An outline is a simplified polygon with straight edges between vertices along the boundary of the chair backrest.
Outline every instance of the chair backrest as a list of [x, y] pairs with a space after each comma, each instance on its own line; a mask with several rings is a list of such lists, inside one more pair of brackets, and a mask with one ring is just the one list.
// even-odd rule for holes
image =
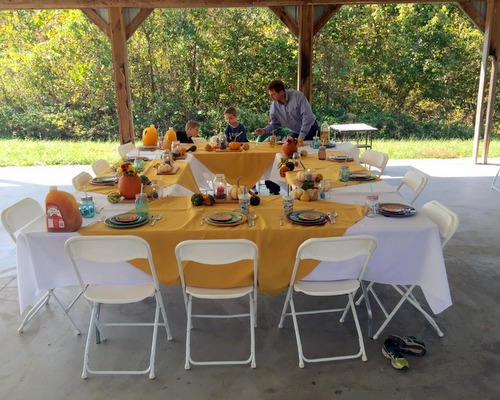
[[388, 154], [375, 150], [367, 149], [360, 157], [360, 163], [365, 164], [371, 171], [374, 166], [378, 170], [377, 175], [381, 175], [387, 164], [388, 160]]
[[459, 224], [459, 218], [457, 214], [441, 203], [435, 200], [432, 200], [423, 205], [421, 209], [422, 212], [437, 225], [442, 239], [442, 246], [443, 248], [452, 236], [453, 236], [457, 229]]
[[186, 286], [182, 263], [186, 261], [193, 261], [201, 264], [210, 265], [219, 265], [228, 264], [244, 260], [253, 260], [253, 276], [254, 286], [257, 285], [258, 246], [253, 242], [245, 239], [214, 239], [212, 240], [187, 240], [178, 244], [175, 249], [175, 253], [178, 264], [182, 287]]
[[31, 198], [25, 198], [4, 209], [1, 213], [1, 220], [4, 227], [7, 232], [15, 243], [17, 240], [16, 233], [21, 229], [39, 217], [44, 215], [44, 210], [40, 204], [35, 200]]
[[126, 155], [126, 154], [135, 149], [135, 144], [131, 142], [129, 142], [124, 144], [123, 144], [118, 147], [118, 152], [121, 158], [122, 157]]
[[111, 166], [108, 161], [103, 159], [99, 159], [92, 164], [92, 169], [95, 175], [97, 176], [101, 174], [105, 171], [112, 167]]
[[151, 250], [149, 244], [143, 239], [139, 237], [131, 235], [96, 235], [94, 236], [77, 236], [69, 238], [65, 243], [65, 249], [71, 260], [81, 285], [84, 286], [87, 282], [84, 281], [79, 271], [78, 265], [79, 261], [89, 261], [104, 264], [122, 262], [137, 259], [147, 259], [150, 269], [150, 273], [158, 289], [158, 283]]
[[194, 144], [198, 147], [204, 147], [208, 142], [205, 138], [201, 137], [193, 137], [191, 138]]
[[368, 235], [358, 235], [356, 236], [345, 236], [337, 237], [315, 238], [309, 239], [303, 242], [298, 248], [294, 267], [290, 282], [291, 286], [295, 281], [296, 273], [301, 260], [308, 259], [329, 262], [338, 262], [352, 260], [360, 258], [362, 263], [357, 262], [356, 265], [361, 265], [356, 276], [351, 277], [361, 280], [364, 274], [369, 261], [377, 245], [377, 241], [375, 237]]
[[72, 179], [72, 184], [75, 190], [81, 190], [81, 188], [85, 185], [89, 183], [89, 181], [93, 179], [91, 175], [87, 172], [86, 171], [82, 171]]
[[402, 180], [397, 189], [399, 191], [405, 185], [411, 189], [415, 194], [410, 203], [414, 203], [427, 184], [427, 177], [424, 173], [417, 169], [412, 168], [403, 176]]

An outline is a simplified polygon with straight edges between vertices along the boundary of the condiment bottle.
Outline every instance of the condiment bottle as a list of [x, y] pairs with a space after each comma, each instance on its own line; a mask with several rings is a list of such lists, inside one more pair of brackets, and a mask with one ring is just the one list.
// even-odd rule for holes
[[318, 159], [321, 160], [326, 160], [326, 147], [322, 145], [322, 146], [319, 147], [318, 154]]
[[45, 200], [46, 220], [46, 224], [48, 232], [72, 232], [78, 230], [82, 224], [82, 217], [76, 200], [74, 196], [67, 192], [58, 190], [56, 186], [50, 186]]
[[172, 142], [177, 140], [177, 136], [175, 130], [171, 127], [170, 126], [165, 135], [165, 137], [163, 143], [163, 150], [171, 150], [171, 148]]

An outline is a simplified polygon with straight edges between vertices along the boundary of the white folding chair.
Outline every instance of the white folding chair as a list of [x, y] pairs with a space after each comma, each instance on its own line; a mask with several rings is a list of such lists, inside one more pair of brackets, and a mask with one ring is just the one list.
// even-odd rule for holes
[[[381, 333], [404, 303], [407, 301], [420, 311], [427, 320], [436, 331], [439, 336], [443, 337], [444, 335], [435, 321], [422, 307], [412, 292], [416, 285], [391, 285], [399, 294], [402, 297], [390, 313], [389, 313], [382, 303], [375, 291], [373, 290], [373, 282], [368, 285], [366, 292], [372, 295], [381, 309], [385, 316], [385, 321], [374, 335], [372, 339], [377, 339]], [[440, 233], [442, 246], [443, 248], [456, 231], [459, 223], [459, 218], [457, 214], [439, 202], [434, 200], [426, 203], [420, 210], [423, 213], [437, 225]], [[355, 303], [359, 304], [361, 298]]]
[[[292, 316], [297, 344], [300, 369], [304, 367], [304, 362], [322, 362], [357, 358], [361, 356], [363, 361], [367, 360], [362, 333], [353, 300], [355, 294], [361, 286], [361, 281], [372, 254], [377, 244], [375, 237], [366, 235], [350, 236], [307, 239], [298, 249], [294, 266], [291, 276], [288, 290], [278, 327], [282, 329], [285, 316]], [[359, 345], [359, 351], [355, 354], [318, 358], [308, 358], [304, 356], [299, 330], [297, 316], [322, 313], [343, 312], [339, 322], [343, 323], [349, 310], [352, 312], [357, 332]], [[346, 278], [336, 280], [314, 281], [296, 281], [296, 275], [300, 262], [305, 259], [310, 259], [334, 263], [331, 268], [339, 267], [337, 263], [342, 262], [342, 268], [347, 262], [351, 268], [346, 274]], [[321, 296], [325, 297], [340, 296], [348, 296], [347, 306], [343, 308], [310, 310], [306, 311], [296, 311], [293, 296], [294, 292], [300, 292], [310, 296]], [[289, 304], [291, 312], [287, 312]]]
[[496, 186], [495, 184], [497, 179], [500, 174], [500, 169], [499, 169], [494, 179], [493, 180], [491, 185], [491, 189], [493, 189], [499, 192], [500, 192], [500, 187]]
[[79, 191], [80, 190], [94, 178], [88, 173], [89, 172], [83, 171], [78, 174], [72, 179], [72, 184], [75, 190]]
[[[218, 240], [189, 240], [179, 243], [176, 247], [175, 252], [177, 260], [187, 315], [186, 348], [185, 369], [190, 370], [190, 364], [197, 365], [225, 365], [246, 364], [250, 363], [252, 368], [256, 368], [255, 345], [255, 333], [257, 309], [257, 297], [258, 249], [254, 242], [243, 239], [222, 239]], [[248, 359], [244, 360], [194, 361], [191, 356], [191, 331], [193, 327], [192, 322], [193, 318], [240, 318], [249, 316], [250, 324], [250, 355]], [[184, 269], [187, 263], [192, 261], [198, 263], [205, 268], [210, 268], [212, 273], [217, 273], [217, 266], [234, 263], [248, 259], [253, 262], [249, 273], [252, 284], [234, 287], [212, 288], [192, 286], [186, 276]], [[208, 300], [221, 300], [241, 298], [249, 295], [249, 312], [236, 314], [192, 314], [193, 298]], [[243, 265], [236, 264], [234, 272], [238, 267], [250, 269], [247, 263]]]
[[[17, 242], [17, 235], [20, 230], [36, 219], [44, 216], [45, 212], [39, 203], [35, 200], [31, 198], [25, 198], [1, 211], [1, 220], [5, 229], [15, 243]], [[51, 297], [57, 302], [63, 311], [63, 313], [67, 318], [74, 328], [77, 334], [80, 334], [80, 330], [72, 319], [68, 314], [68, 312], [81, 295], [81, 292], [68, 306], [64, 306], [54, 292], [54, 288], [50, 288], [44, 294], [26, 315], [17, 331], [22, 333], [25, 327], [44, 305], [48, 304]]]
[[135, 145], [133, 142], [130, 142], [123, 144], [118, 147], [118, 152], [120, 156], [120, 157], [124, 157], [128, 153], [133, 150], [135, 149]]
[[95, 175], [98, 176], [104, 172], [105, 171], [111, 168], [111, 166], [108, 161], [103, 159], [99, 159], [92, 164], [92, 169]]
[[[155, 270], [150, 247], [146, 241], [136, 236], [122, 235], [124, 236], [79, 236], [69, 238], [65, 244], [65, 249], [70, 258], [85, 297], [92, 303], [92, 309], [84, 355], [82, 378], [86, 378], [88, 374], [115, 374], [128, 375], [149, 374], [150, 380], [155, 378], [155, 357], [158, 326], [164, 326], [168, 341], [172, 338]], [[148, 368], [141, 370], [94, 370], [89, 367], [89, 357], [92, 333], [95, 327], [96, 333], [106, 326], [152, 326], [153, 330]], [[144, 285], [96, 285], [85, 281], [78, 267], [82, 262], [87, 261], [99, 263], [104, 269], [107, 263], [111, 263], [128, 261], [135, 259], [147, 259], [153, 281]], [[100, 307], [102, 304], [115, 305], [137, 303], [152, 297], [156, 299], [154, 322], [102, 322], [99, 318]], [[164, 321], [160, 323], [160, 312]]]
[[396, 189], [402, 194], [406, 191], [405, 187], [409, 189], [413, 192], [413, 196], [409, 202], [410, 204], [414, 203], [427, 184], [427, 177], [424, 173], [417, 169], [412, 168], [403, 176], [402, 180]]
[[366, 166], [369, 170], [374, 172], [377, 176], [381, 176], [387, 164], [388, 160], [388, 154], [375, 150], [367, 149], [359, 158], [360, 162]]

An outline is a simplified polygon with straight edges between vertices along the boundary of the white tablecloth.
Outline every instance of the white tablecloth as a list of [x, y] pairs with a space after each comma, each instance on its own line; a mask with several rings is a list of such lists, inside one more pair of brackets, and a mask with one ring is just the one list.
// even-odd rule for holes
[[[422, 213], [418, 213], [410, 218], [389, 218], [379, 215], [372, 218], [365, 217], [347, 230], [346, 235], [369, 234], [377, 238], [378, 246], [369, 265], [365, 276], [365, 280], [388, 284], [416, 284], [421, 287], [430, 307], [434, 313], [440, 313], [452, 304], [439, 234], [437, 226]], [[64, 249], [66, 239], [78, 233], [47, 233], [44, 219], [40, 219], [22, 230], [17, 241], [19, 299], [21, 312], [38, 298], [42, 290], [51, 288], [77, 285], [76, 277]], [[118, 277], [122, 283], [131, 283], [142, 284], [149, 281], [150, 277], [129, 264], [111, 265], [106, 271], [89, 264], [84, 272], [91, 282], [106, 284]], [[370, 185], [365, 184], [335, 189], [331, 191], [332, 201], [364, 204], [365, 195], [370, 191]], [[379, 182], [373, 185], [374, 189], [380, 196], [380, 202], [402, 202], [401, 197], [387, 183]], [[321, 264], [306, 278], [311, 280], [326, 279], [330, 276], [337, 278], [342, 277], [342, 270], [330, 270], [326, 264]], [[116, 204], [111, 210], [102, 209], [99, 215], [108, 216], [117, 212]], [[95, 196], [97, 210], [101, 207], [103, 199]], [[123, 212], [133, 208], [133, 204], [123, 205]], [[353, 193], [346, 193], [349, 187]], [[86, 225], [93, 220], [85, 220]]]

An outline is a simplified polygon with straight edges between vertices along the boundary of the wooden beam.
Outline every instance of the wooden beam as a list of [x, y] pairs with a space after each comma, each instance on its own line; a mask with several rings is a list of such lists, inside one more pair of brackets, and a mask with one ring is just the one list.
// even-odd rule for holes
[[109, 8], [110, 28], [110, 33], [111, 45], [113, 56], [113, 64], [115, 76], [115, 84], [117, 100], [118, 121], [121, 143], [134, 142], [134, 134], [132, 114], [129, 75], [125, 22], [122, 9], [118, 8]]
[[0, 3], [0, 10], [23, 9], [82, 9], [86, 8], [90, 9], [101, 8], [158, 8], [226, 8], [249, 7], [269, 7], [274, 6], [278, 7], [293, 6], [336, 5], [382, 4], [425, 3], [442, 3], [442, 0], [427, 0], [423, 1], [413, 0], [43, 0], [2, 0]]
[[322, 28], [331, 18], [333, 14], [337, 12], [341, 7], [340, 5], [333, 5], [325, 9], [320, 18], [317, 19], [314, 23], [314, 28], [313, 35], [316, 35]]
[[283, 7], [279, 7], [271, 6], [270, 9], [288, 28], [297, 38], [299, 35], [299, 27], [296, 21], [293, 20], [286, 12]]
[[491, 139], [491, 133], [493, 122], [493, 117], [495, 101], [496, 91], [496, 85], [498, 74], [498, 57], [493, 55], [490, 77], [490, 83], [486, 116], [486, 120], [485, 127], [483, 148], [482, 159], [482, 164], [487, 164], [488, 160], [489, 147]]
[[314, 6], [301, 6], [299, 9], [299, 34], [298, 38], [299, 46], [298, 73], [298, 89], [302, 91], [310, 103], [312, 99], [312, 70], [313, 48], [314, 11]]
[[482, 57], [479, 81], [475, 125], [474, 130], [473, 149], [472, 158], [474, 163], [477, 163], [479, 149], [479, 145], [481, 138], [481, 132], [483, 124], [483, 105], [485, 93], [487, 67], [490, 45], [490, 38], [491, 34], [494, 10], [495, 7], [494, 0], [488, 0], [487, 7], [485, 31]]
[[476, 2], [464, 1], [459, 1], [458, 4], [469, 17], [479, 30], [480, 29], [484, 34], [485, 30], [485, 18], [474, 4]]
[[139, 12], [129, 24], [127, 25], [126, 30], [126, 39], [128, 40], [144, 21], [154, 10], [153, 8], [149, 8], [147, 9], [141, 9]]
[[107, 36], [109, 37], [110, 36], [110, 32], [109, 25], [95, 10], [91, 9], [82, 9], [81, 11]]

